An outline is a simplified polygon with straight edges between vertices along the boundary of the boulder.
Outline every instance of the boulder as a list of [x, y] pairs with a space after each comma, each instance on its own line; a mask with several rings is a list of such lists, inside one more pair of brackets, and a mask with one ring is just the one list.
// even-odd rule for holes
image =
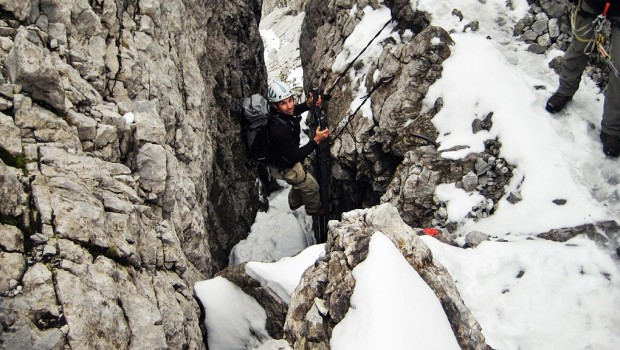
[[21, 85], [24, 90], [32, 94], [32, 98], [41, 103], [48, 105], [57, 111], [62, 112], [66, 111], [65, 100], [65, 91], [60, 76], [53, 63], [51, 54], [40, 40], [35, 31], [20, 27], [14, 40], [14, 44], [7, 58], [6, 63], [10, 81], [15, 84]]

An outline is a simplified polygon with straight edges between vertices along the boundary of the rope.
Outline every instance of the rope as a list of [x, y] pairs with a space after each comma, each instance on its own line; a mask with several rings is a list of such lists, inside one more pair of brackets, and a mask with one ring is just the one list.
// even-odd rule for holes
[[[326, 91], [326, 95], [330, 95], [340, 80], [348, 71], [354, 64], [357, 60], [366, 50], [372, 43], [390, 23], [397, 21], [393, 17], [388, 20], [369, 42], [347, 66], [338, 76], [330, 88]], [[391, 13], [399, 13], [407, 6], [411, 4], [407, 1], [395, 11], [391, 11]]]
[[[347, 127], [353, 118], [365, 103], [377, 89], [383, 85], [392, 81], [394, 77], [387, 77], [382, 79], [374, 86], [369, 93], [364, 96], [364, 99], [361, 104], [357, 107], [355, 111], [347, 117], [346, 122], [331, 141], [332, 145], [336, 140], [340, 138], [343, 132]], [[440, 145], [433, 140], [425, 136], [413, 133], [409, 135], [426, 141], [433, 145], [435, 148], [439, 148]]]
[[335, 81], [329, 89], [327, 90], [326, 95], [330, 95], [334, 88], [335, 88], [339, 81], [348, 71], [354, 64], [357, 60], [381, 33], [391, 22], [396, 21], [392, 18], [386, 22], [382, 27], [368, 43], [358, 54], [347, 66], [338, 76]]
[[343, 132], [349, 124], [353, 118], [365, 103], [378, 88], [384, 84], [390, 82], [394, 77], [386, 77], [388, 78], [383, 78], [373, 87], [369, 93], [364, 96], [364, 99], [354, 112], [346, 117], [346, 121], [340, 130], [332, 140], [332, 144], [338, 139], [339, 139]]
[[580, 28], [577, 28], [577, 17], [582, 5], [582, 0], [580, 0], [572, 13], [570, 18], [572, 34], [577, 41], [587, 44], [583, 52], [590, 56], [594, 50], [597, 49], [605, 63], [608, 65], [611, 71], [616, 78], [620, 79], [620, 73], [613, 63], [612, 57], [606, 50], [603, 45], [605, 38], [602, 32], [606, 21], [608, 21], [607, 14], [611, 3], [609, 1], [606, 5], [603, 13], [599, 15], [590, 23], [585, 25]]
[[[390, 20], [386, 21], [382, 27], [373, 37], [368, 43], [346, 67], [338, 76], [330, 88], [326, 91], [325, 95], [330, 96], [332, 92], [338, 84], [340, 79], [345, 76], [348, 71], [372, 43], [383, 31], [389, 24], [396, 21], [394, 18], [390, 18]], [[371, 90], [370, 92], [365, 95], [363, 100], [353, 113], [346, 117], [346, 121], [342, 128], [338, 131], [335, 137], [331, 139], [330, 144], [333, 145], [333, 143], [341, 137], [342, 133], [347, 127], [353, 118], [371, 96], [380, 86], [393, 80], [393, 77], [387, 77], [381, 79]], [[412, 136], [428, 141], [436, 147], [440, 147], [437, 143], [422, 135], [412, 134]], [[409, 2], [405, 2], [395, 13], [399, 13], [405, 6], [409, 5]]]

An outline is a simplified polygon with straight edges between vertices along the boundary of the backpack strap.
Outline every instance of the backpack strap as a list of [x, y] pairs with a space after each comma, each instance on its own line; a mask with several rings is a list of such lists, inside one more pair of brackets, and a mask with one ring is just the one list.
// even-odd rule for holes
[[283, 119], [277, 114], [271, 118], [271, 121], [273, 121], [285, 126], [289, 126], [289, 123]]

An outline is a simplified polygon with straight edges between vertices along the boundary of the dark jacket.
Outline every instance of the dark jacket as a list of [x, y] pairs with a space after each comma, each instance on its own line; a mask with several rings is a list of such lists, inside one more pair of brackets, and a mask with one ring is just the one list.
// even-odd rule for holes
[[272, 150], [274, 154], [272, 165], [279, 169], [285, 169], [290, 168], [296, 163], [302, 161], [314, 151], [318, 146], [312, 138], [306, 145], [300, 147], [300, 126], [301, 118], [299, 115], [309, 110], [306, 104], [297, 104], [294, 109], [294, 116], [288, 116], [280, 114], [273, 106], [271, 110], [274, 118], [278, 118], [278, 120], [272, 120], [269, 125], [269, 136]]
[[602, 14], [604, 10], [607, 3], [611, 3], [607, 16], [610, 17], [620, 17], [620, 0], [584, 0], [585, 4], [586, 3], [596, 11], [596, 15]]

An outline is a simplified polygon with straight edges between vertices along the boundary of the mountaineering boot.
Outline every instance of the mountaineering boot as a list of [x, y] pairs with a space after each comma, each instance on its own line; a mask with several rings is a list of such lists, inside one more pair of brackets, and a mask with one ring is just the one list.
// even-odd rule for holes
[[549, 98], [547, 102], [545, 107], [548, 112], [552, 113], [556, 113], [562, 110], [569, 101], [572, 100], [572, 96], [566, 96], [556, 92]]
[[602, 142], [603, 146], [603, 151], [605, 155], [612, 157], [620, 157], [620, 136], [608, 134], [604, 132], [600, 132], [600, 138]]

